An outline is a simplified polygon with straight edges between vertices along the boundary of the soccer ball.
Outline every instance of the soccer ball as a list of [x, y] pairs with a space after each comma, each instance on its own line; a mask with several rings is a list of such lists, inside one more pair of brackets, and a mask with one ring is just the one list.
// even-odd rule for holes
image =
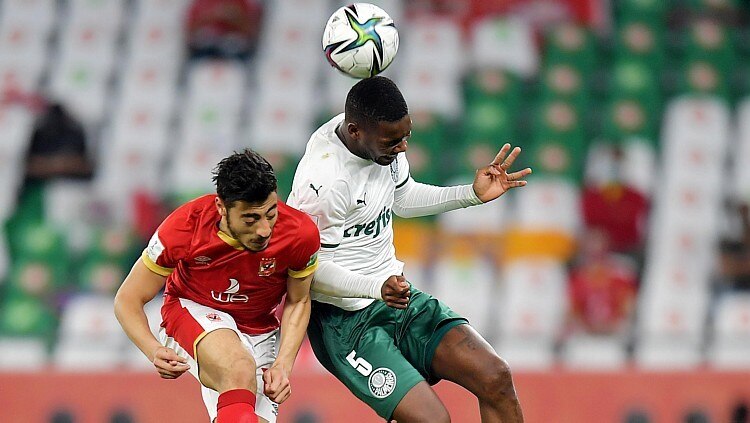
[[366, 3], [356, 3], [338, 9], [329, 19], [325, 27], [322, 40], [322, 46], [328, 61], [331, 65], [347, 75], [357, 78], [366, 78], [374, 76], [386, 69], [392, 62], [398, 49], [399, 41], [398, 32], [391, 18], [384, 10], [374, 5]]

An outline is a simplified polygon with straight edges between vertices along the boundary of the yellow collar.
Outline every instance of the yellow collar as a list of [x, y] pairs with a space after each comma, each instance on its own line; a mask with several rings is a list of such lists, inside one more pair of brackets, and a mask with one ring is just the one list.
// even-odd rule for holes
[[245, 247], [236, 239], [232, 237], [224, 232], [218, 229], [217, 233], [218, 237], [227, 244], [239, 251], [245, 250]]

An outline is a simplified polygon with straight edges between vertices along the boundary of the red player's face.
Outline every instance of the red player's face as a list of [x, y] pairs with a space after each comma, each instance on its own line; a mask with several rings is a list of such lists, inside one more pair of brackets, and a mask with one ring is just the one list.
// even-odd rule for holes
[[236, 201], [227, 209], [220, 200], [217, 204], [224, 220], [226, 228], [231, 236], [247, 249], [254, 252], [261, 251], [268, 247], [274, 227], [278, 217], [277, 194], [273, 191], [263, 203], [250, 203], [242, 201]]

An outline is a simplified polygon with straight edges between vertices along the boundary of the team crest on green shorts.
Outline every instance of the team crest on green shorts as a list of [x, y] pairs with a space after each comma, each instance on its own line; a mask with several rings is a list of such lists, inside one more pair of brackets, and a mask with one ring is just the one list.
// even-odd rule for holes
[[396, 375], [391, 369], [385, 368], [378, 368], [370, 374], [368, 383], [371, 393], [378, 398], [384, 398], [390, 395], [396, 387]]

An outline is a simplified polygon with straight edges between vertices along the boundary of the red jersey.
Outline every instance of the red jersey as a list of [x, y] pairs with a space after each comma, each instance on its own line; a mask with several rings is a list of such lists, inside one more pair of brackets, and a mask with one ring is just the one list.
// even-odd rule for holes
[[582, 321], [587, 330], [594, 333], [611, 332], [628, 319], [629, 306], [635, 300], [637, 279], [635, 272], [628, 266], [615, 259], [607, 259], [602, 262], [585, 264], [571, 271], [569, 290], [572, 310]]
[[219, 229], [220, 216], [215, 205], [216, 195], [206, 195], [184, 204], [167, 217], [154, 234], [142, 255], [142, 260], [148, 268], [156, 273], [166, 277], [165, 304], [182, 298], [231, 314], [242, 332], [250, 334], [266, 333], [279, 327], [279, 321], [274, 314], [287, 289], [287, 277], [303, 278], [313, 273], [317, 266], [317, 255], [320, 245], [317, 227], [307, 215], [281, 202], [278, 203], [278, 216], [269, 244], [265, 250], [257, 252], [246, 250], [238, 241]]
[[584, 221], [587, 226], [601, 228], [608, 234], [614, 251], [629, 252], [639, 248], [643, 240], [645, 229], [645, 223], [649, 209], [649, 200], [637, 191], [627, 186], [612, 185], [603, 187], [587, 187], [584, 191], [582, 197], [582, 205]]

